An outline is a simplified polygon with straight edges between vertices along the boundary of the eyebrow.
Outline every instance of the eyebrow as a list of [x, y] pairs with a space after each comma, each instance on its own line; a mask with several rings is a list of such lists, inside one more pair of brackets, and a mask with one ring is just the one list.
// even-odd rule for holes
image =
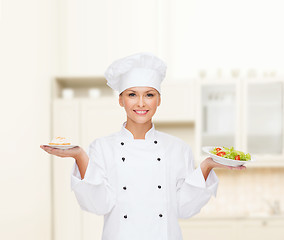
[[[149, 91], [145, 91], [148, 92], [153, 91], [155, 90], [147, 90]], [[130, 91], [135, 92], [137, 91], [131, 90], [127, 90]]]

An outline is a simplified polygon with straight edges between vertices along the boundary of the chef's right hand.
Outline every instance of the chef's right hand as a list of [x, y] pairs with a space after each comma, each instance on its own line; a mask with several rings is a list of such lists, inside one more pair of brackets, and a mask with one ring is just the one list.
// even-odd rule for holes
[[82, 154], [85, 151], [80, 147], [78, 146], [73, 148], [65, 149], [60, 149], [54, 148], [47, 146], [41, 145], [40, 147], [45, 151], [50, 154], [53, 155], [64, 158], [65, 157], [71, 157], [75, 158]]

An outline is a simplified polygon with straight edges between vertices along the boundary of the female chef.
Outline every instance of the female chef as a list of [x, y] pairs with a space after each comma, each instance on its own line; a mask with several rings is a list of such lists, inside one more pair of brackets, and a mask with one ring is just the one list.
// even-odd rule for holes
[[[86, 152], [80, 147], [67, 150], [63, 150], [40, 146], [48, 153], [62, 157], [73, 157], [75, 161], [71, 176], [71, 187], [74, 192], [80, 206], [84, 210], [100, 215], [104, 215], [103, 240], [182, 240], [182, 235], [178, 222], [178, 218], [189, 218], [198, 213], [203, 206], [208, 202], [212, 195], [216, 196], [218, 179], [213, 170], [214, 167], [232, 168], [214, 162], [211, 158], [207, 158], [195, 169], [192, 151], [188, 144], [176, 137], [156, 130], [152, 122], [152, 118], [161, 102], [161, 92], [160, 85], [166, 74], [166, 64], [154, 55], [147, 53], [139, 53], [117, 60], [110, 65], [105, 74], [107, 85], [119, 93], [119, 104], [126, 110], [127, 120], [123, 124], [120, 131], [105, 137], [98, 138], [93, 141]], [[234, 169], [242, 169], [246, 167], [238, 167]]]

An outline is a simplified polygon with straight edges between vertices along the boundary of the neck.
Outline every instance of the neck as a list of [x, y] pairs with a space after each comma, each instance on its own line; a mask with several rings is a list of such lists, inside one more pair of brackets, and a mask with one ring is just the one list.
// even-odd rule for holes
[[133, 120], [127, 119], [127, 122], [125, 128], [131, 132], [133, 135], [135, 140], [136, 139], [145, 139], [145, 136], [148, 131], [152, 128], [152, 124], [151, 120], [145, 123], [138, 123], [131, 121]]

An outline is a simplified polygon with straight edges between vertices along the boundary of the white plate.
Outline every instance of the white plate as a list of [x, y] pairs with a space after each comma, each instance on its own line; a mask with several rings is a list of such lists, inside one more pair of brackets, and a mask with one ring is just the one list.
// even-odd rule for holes
[[53, 148], [64, 149], [68, 149], [76, 147], [79, 147], [76, 145], [54, 145], [46, 144], [42, 146], [48, 146]]
[[[241, 166], [245, 164], [246, 163], [253, 161], [253, 159], [252, 159], [248, 161], [235, 160], [222, 157], [216, 155], [211, 153], [210, 151], [214, 149], [216, 147], [210, 146], [205, 146], [207, 147], [202, 147], [202, 150], [210, 156], [214, 161], [223, 165], [231, 166], [235, 167], [237, 166]], [[219, 148], [223, 149], [222, 147]]]

